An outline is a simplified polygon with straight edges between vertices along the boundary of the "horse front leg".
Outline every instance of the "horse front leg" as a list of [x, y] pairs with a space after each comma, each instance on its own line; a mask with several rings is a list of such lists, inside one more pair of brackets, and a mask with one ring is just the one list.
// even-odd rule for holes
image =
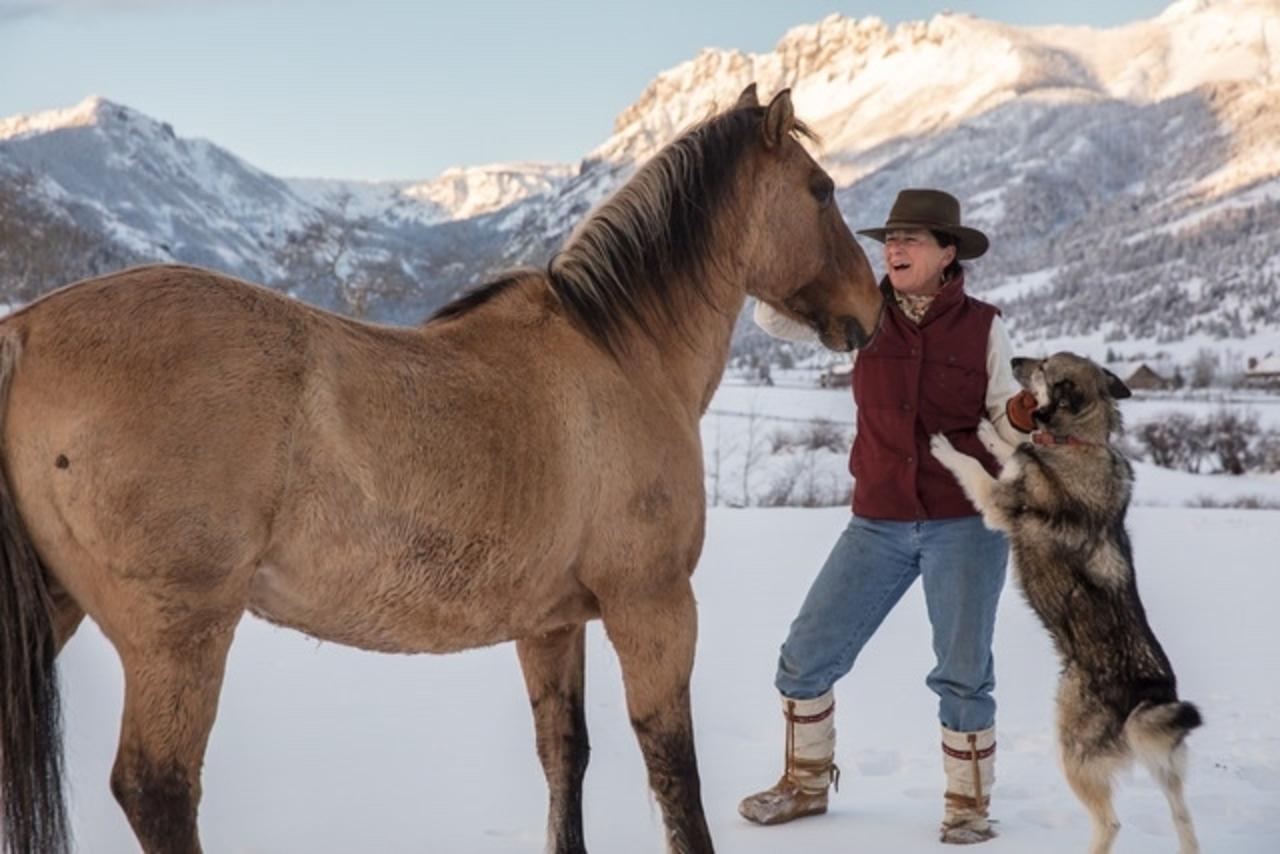
[[699, 776], [695, 754], [689, 690], [697, 631], [695, 603], [687, 576], [662, 588], [639, 595], [633, 589], [618, 595], [615, 601], [601, 602], [604, 626], [619, 656], [630, 717], [647, 766], [649, 782], [663, 814], [669, 850], [678, 854], [701, 854], [714, 851], [701, 802]]
[[582, 785], [589, 758], [589, 744], [584, 711], [584, 625], [579, 625], [516, 641], [517, 651], [531, 702], [535, 724], [537, 752], [549, 787], [548, 851], [554, 854], [582, 854], [585, 850], [582, 807]]

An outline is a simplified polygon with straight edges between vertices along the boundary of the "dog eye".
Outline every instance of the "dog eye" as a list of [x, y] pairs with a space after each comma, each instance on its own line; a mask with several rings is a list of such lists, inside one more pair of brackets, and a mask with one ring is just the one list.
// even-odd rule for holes
[[1066, 406], [1070, 412], [1078, 414], [1085, 404], [1085, 397], [1081, 394], [1072, 380], [1067, 379], [1055, 382], [1053, 386], [1053, 398]]

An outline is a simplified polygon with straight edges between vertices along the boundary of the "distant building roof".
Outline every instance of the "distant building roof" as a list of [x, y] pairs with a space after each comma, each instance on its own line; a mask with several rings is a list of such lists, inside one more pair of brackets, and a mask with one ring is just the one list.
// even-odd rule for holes
[[1265, 375], [1280, 374], [1280, 354], [1270, 353], [1247, 370], [1247, 375]]
[[1103, 366], [1123, 380], [1127, 380], [1140, 372], [1144, 368], [1162, 379], [1169, 380], [1175, 376], [1176, 368], [1173, 364], [1162, 360], [1139, 360], [1107, 363]]

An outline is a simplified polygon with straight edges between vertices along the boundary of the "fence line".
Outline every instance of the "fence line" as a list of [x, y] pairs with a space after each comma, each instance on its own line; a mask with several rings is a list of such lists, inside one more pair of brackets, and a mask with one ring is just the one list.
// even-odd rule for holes
[[811, 424], [816, 421], [823, 421], [839, 426], [851, 428], [856, 426], [854, 422], [820, 416], [813, 416], [805, 418], [771, 415], [754, 412], [747, 412], [719, 409], [708, 409], [703, 416], [711, 415], [750, 418], [755, 418], [759, 420], [806, 424]]

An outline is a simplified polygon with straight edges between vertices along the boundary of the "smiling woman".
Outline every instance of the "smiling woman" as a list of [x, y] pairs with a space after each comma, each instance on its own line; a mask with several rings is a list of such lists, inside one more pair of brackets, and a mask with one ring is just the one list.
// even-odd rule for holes
[[[942, 842], [973, 843], [995, 835], [987, 814], [994, 768], [993, 627], [1009, 549], [1002, 536], [986, 529], [972, 504], [946, 469], [929, 453], [929, 436], [942, 432], [980, 458], [991, 472], [998, 467], [977, 438], [979, 425], [988, 418], [1003, 435], [1018, 441], [1005, 409], [1021, 390], [1012, 373], [1008, 340], [996, 308], [964, 294], [964, 260], [981, 256], [989, 246], [985, 234], [961, 224], [959, 201], [943, 191], [913, 189], [900, 192], [884, 226], [858, 232], [883, 242], [887, 275], [881, 285], [887, 305], [878, 336], [855, 360], [853, 385], [858, 427], [850, 463], [855, 479], [853, 517], [816, 578], [782, 648], [775, 679], [786, 719], [786, 765], [779, 783], [742, 801], [739, 812], [751, 822], [775, 824], [827, 811], [828, 788], [836, 782], [833, 684], [851, 669], [859, 652], [917, 576], [923, 577], [938, 664], [926, 681], [938, 696], [946, 780]], [[791, 338], [803, 319], [762, 306], [756, 316], [765, 330]]]

